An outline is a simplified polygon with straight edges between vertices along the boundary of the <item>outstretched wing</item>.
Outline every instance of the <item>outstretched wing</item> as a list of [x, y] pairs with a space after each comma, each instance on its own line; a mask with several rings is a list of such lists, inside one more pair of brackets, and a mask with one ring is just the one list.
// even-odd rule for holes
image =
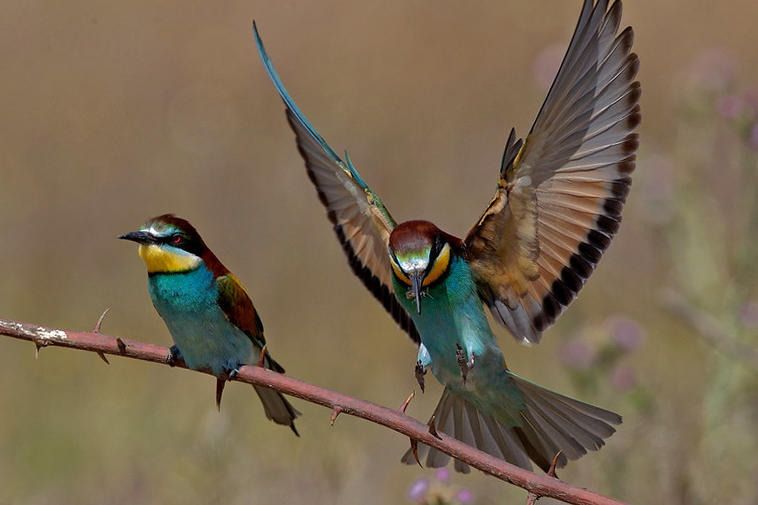
[[278, 76], [260, 38], [254, 22], [254, 33], [259, 52], [268, 73], [285, 103], [288, 121], [295, 132], [299, 151], [305, 161], [308, 174], [315, 186], [353, 271], [416, 344], [420, 344], [420, 338], [410, 317], [395, 298], [392, 284], [388, 251], [389, 235], [396, 224], [382, 202], [370, 189], [356, 171], [345, 152], [345, 163], [331, 148], [309, 123], [291, 99]]
[[617, 35], [622, 13], [622, 1], [617, 1], [608, 9], [608, 0], [585, 0], [579, 21], [562, 64], [530, 132], [523, 144], [512, 133], [507, 143], [498, 186], [494, 197], [478, 222], [468, 233], [463, 244], [482, 298], [497, 319], [521, 342], [538, 343], [544, 330], [550, 326], [574, 298], [594, 269], [618, 228], [635, 164], [638, 136], [634, 131], [642, 119], [638, 103], [641, 93], [639, 82], [634, 82], [639, 66], [637, 55], [631, 52], [633, 32], [630, 26]]

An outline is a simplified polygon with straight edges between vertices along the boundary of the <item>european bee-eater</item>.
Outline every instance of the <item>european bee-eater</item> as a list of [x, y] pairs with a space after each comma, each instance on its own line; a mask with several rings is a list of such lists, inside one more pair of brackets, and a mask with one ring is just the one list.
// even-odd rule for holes
[[[630, 185], [638, 142], [640, 84], [634, 81], [640, 63], [632, 51], [633, 33], [629, 27], [618, 33], [622, 10], [621, 2], [585, 0], [576, 30], [550, 90], [525, 141], [517, 140], [513, 129], [506, 144], [495, 195], [476, 224], [462, 240], [425, 221], [396, 222], [354, 168], [346, 152], [344, 161], [331, 149], [294, 104], [277, 75], [255, 28], [255, 38], [264, 64], [285, 103], [287, 118], [297, 137], [297, 145], [353, 271], [418, 346], [417, 377], [421, 384], [427, 366], [446, 388], [434, 413], [437, 429], [511, 463], [531, 470], [530, 459], [546, 471], [560, 450], [557, 467], [601, 447], [622, 419], [616, 414], [545, 389], [510, 373], [486, 317], [484, 307], [519, 341], [534, 344], [576, 296], [616, 233]], [[447, 464], [448, 456], [420, 444], [419, 452], [431, 468]], [[456, 470], [467, 472], [469, 467], [456, 460]], [[415, 462], [410, 450], [402, 460], [410, 464]]]
[[[261, 363], [267, 368], [282, 373], [284, 369], [267, 352], [261, 320], [242, 284], [219, 260], [207, 246], [195, 228], [187, 221], [170, 214], [165, 214], [148, 220], [139, 231], [128, 233], [118, 237], [139, 243], [139, 254], [147, 265], [149, 280], [149, 291], [155, 308], [169, 329], [174, 342], [169, 355], [170, 364], [181, 357], [190, 369], [210, 371], [217, 379], [216, 402], [219, 407], [225, 382], [241, 365]], [[276, 423], [288, 426], [298, 435], [293, 421], [299, 414], [280, 393], [264, 387], [254, 386], [263, 404], [266, 416]]]

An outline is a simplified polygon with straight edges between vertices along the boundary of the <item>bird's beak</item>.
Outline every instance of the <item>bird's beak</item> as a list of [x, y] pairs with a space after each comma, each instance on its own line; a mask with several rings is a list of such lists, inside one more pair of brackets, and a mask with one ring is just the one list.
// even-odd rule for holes
[[420, 305], [422, 283], [425, 276], [425, 270], [417, 270], [409, 275], [411, 282], [414, 295], [416, 302], [418, 314], [422, 313], [421, 312]]
[[127, 233], [118, 237], [120, 239], [128, 240], [136, 242], [142, 244], [150, 243], [154, 242], [154, 237], [148, 233], [143, 231], [138, 231]]

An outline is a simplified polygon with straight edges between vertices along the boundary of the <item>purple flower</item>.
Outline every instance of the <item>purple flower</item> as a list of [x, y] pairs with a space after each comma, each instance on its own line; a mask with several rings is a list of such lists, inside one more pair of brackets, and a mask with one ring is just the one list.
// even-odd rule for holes
[[639, 324], [632, 320], [621, 316], [615, 316], [610, 318], [609, 323], [613, 339], [621, 349], [627, 352], [635, 351], [644, 341], [644, 330]]
[[740, 320], [743, 325], [747, 328], [758, 328], [758, 302], [750, 301], [743, 304], [740, 309]]
[[624, 392], [629, 390], [635, 386], [637, 381], [635, 371], [624, 365], [617, 365], [612, 372], [611, 382], [612, 386], [619, 392]]
[[736, 119], [742, 111], [744, 103], [741, 97], [729, 94], [721, 97], [718, 99], [716, 106], [718, 113], [723, 119], [730, 120]]
[[445, 467], [439, 467], [435, 472], [435, 477], [439, 482], [444, 483], [448, 482], [450, 478], [450, 471]]
[[429, 488], [430, 484], [428, 478], [422, 477], [412, 483], [409, 487], [406, 494], [410, 501], [418, 503], [422, 503]]
[[458, 502], [463, 505], [469, 505], [473, 503], [474, 497], [472, 492], [468, 489], [463, 488], [456, 493], [455, 497]]
[[725, 90], [734, 80], [737, 69], [737, 63], [734, 57], [723, 51], [716, 49], [706, 49], [701, 54], [692, 66], [689, 73], [689, 79], [692, 84], [697, 87], [712, 92], [719, 92]]
[[597, 357], [597, 350], [586, 342], [577, 339], [568, 342], [562, 346], [559, 352], [560, 358], [564, 365], [570, 368], [581, 370], [589, 368], [594, 364]]

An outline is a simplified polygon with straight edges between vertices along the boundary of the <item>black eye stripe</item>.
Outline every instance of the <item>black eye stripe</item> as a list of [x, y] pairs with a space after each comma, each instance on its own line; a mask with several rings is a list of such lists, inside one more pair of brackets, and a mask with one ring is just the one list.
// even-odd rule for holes
[[434, 241], [430, 253], [429, 258], [429, 262], [425, 271], [425, 275], [428, 275], [430, 273], [434, 266], [440, 253], [444, 247], [445, 243], [440, 236], [436, 236]]

